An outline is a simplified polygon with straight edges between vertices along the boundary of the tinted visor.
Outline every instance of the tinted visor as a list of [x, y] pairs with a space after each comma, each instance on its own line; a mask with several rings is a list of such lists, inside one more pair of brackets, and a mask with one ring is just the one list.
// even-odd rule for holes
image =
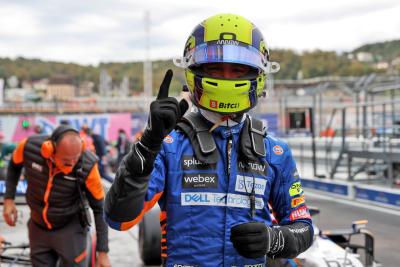
[[259, 70], [266, 71], [267, 63], [266, 59], [258, 50], [251, 46], [247, 45], [219, 44], [211, 43], [204, 43], [198, 46], [197, 46], [185, 56], [188, 60], [188, 66], [191, 67], [198, 65], [209, 63], [234, 63], [246, 65], [256, 68]]

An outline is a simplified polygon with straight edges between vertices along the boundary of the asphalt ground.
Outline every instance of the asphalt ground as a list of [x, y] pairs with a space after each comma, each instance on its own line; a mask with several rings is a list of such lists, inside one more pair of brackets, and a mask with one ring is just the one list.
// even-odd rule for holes
[[360, 204], [348, 201], [341, 201], [336, 199], [324, 197], [313, 192], [306, 193], [306, 199], [307, 205], [320, 208], [320, 214], [313, 218], [315, 224], [322, 230], [349, 228], [353, 221], [364, 219], [368, 220], [367, 228], [373, 233], [375, 244], [375, 258], [385, 267], [400, 267], [400, 212], [394, 212], [392, 210], [368, 207], [368, 204]]
[[[355, 203], [342, 203], [342, 201], [331, 198], [327, 198], [312, 192], [306, 192], [307, 205], [320, 208], [320, 214], [314, 217], [314, 223], [322, 230], [342, 228], [349, 228], [352, 222], [361, 219], [367, 219], [369, 222], [367, 226], [370, 231], [374, 234], [375, 240], [375, 258], [385, 267], [400, 267], [400, 211], [395, 214], [384, 212], [380, 209], [361, 207]], [[128, 231], [122, 232], [109, 229], [109, 240], [110, 250], [109, 255], [112, 266], [123, 267], [142, 267], [143, 265], [140, 259], [138, 249], [138, 235], [137, 226]], [[27, 242], [27, 234], [26, 223], [29, 217], [29, 209], [25, 206], [18, 205], [20, 218], [17, 226], [12, 228], [7, 226], [0, 218], [0, 235], [15, 245]], [[10, 266], [7, 264], [0, 264], [0, 266]], [[355, 241], [361, 241], [356, 238]]]
[[[131, 230], [122, 232], [113, 230], [109, 227], [109, 244], [110, 250], [109, 255], [112, 266], [117, 267], [142, 267], [143, 265], [140, 259], [138, 249], [138, 228], [134, 226]], [[19, 245], [24, 243], [28, 243], [27, 222], [29, 218], [29, 208], [25, 205], [18, 205], [17, 207], [19, 215], [18, 224], [14, 227], [9, 227], [3, 220], [1, 215], [0, 217], [0, 235], [7, 241], [12, 243], [12, 245]], [[17, 250], [8, 251], [7, 254], [13, 253], [14, 254], [22, 254], [29, 255], [29, 250], [24, 250], [26, 251], [15, 249]], [[10, 266], [17, 267], [22, 265], [3, 263], [0, 262], [0, 267], [6, 267]], [[1, 214], [3, 209], [2, 205], [0, 205]]]

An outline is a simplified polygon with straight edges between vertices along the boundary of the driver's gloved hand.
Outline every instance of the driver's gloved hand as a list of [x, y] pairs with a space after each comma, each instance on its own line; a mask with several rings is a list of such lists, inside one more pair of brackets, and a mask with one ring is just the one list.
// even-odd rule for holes
[[267, 226], [262, 222], [250, 222], [237, 225], [231, 228], [231, 235], [230, 239], [234, 247], [241, 256], [248, 258], [257, 258], [262, 257], [273, 250], [277, 250], [279, 246], [277, 235], [279, 230]]
[[168, 70], [165, 75], [164, 79], [162, 83], [156, 100], [151, 103], [150, 108], [150, 113], [147, 127], [144, 132], [140, 142], [146, 148], [151, 151], [156, 153], [160, 150], [163, 140], [175, 127], [178, 121], [186, 111], [188, 106], [187, 102], [183, 99], [179, 104], [176, 98], [168, 96], [171, 81], [173, 74], [172, 70]]

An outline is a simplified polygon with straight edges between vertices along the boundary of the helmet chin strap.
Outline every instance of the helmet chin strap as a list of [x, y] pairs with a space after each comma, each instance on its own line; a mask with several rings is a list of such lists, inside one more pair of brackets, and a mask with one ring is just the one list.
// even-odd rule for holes
[[209, 132], [213, 132], [212, 131], [220, 126], [232, 127], [242, 122], [245, 118], [244, 113], [240, 114], [223, 115], [218, 113], [207, 110], [202, 109], [198, 108], [203, 117], [214, 124], [210, 129]]

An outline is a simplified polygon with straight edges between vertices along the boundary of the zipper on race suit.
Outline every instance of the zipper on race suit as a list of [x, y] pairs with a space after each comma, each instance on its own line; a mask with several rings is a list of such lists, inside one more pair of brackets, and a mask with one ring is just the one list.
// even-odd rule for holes
[[232, 141], [232, 136], [229, 136], [228, 139], [226, 147], [226, 159], [227, 161], [226, 172], [228, 180], [228, 189], [229, 187], [229, 182], [231, 167], [231, 159]]

